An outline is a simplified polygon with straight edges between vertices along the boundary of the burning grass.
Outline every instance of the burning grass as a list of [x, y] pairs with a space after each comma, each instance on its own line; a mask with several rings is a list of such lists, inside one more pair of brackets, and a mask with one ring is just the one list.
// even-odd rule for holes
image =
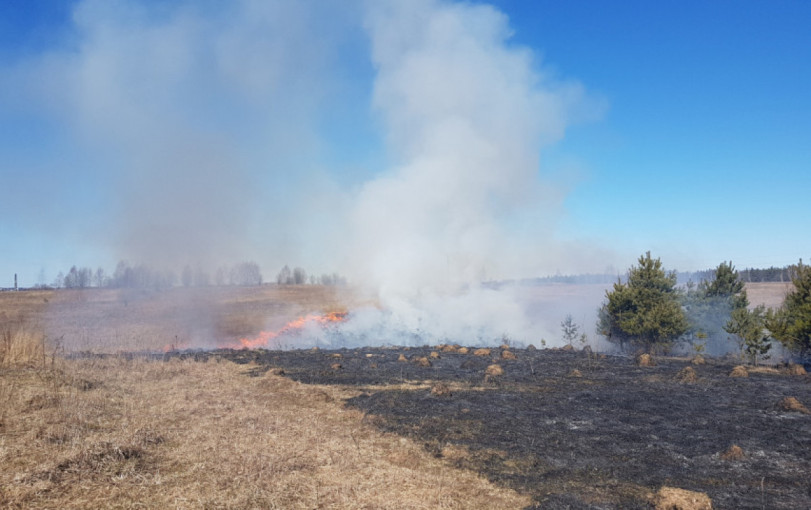
[[346, 308], [369, 303], [348, 289], [337, 287], [269, 285], [254, 287], [175, 288], [159, 291], [144, 289], [99, 289], [9, 292], [0, 293], [0, 323], [6, 323], [10, 319], [20, 319], [33, 325], [51, 341], [58, 339], [67, 351], [87, 351], [97, 353], [156, 351], [192, 348], [241, 347], [245, 344], [250, 347], [285, 348], [295, 346], [289, 337], [277, 339], [279, 331], [300, 319], [303, 323], [319, 321], [316, 317], [339, 318]]

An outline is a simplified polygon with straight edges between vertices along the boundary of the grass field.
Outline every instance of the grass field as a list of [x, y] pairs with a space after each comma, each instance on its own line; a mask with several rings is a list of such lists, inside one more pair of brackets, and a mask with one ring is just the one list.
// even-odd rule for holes
[[[530, 494], [486, 479], [481, 472], [436, 455], [417, 438], [376, 428], [362, 409], [344, 404], [363, 397], [364, 389], [340, 384], [304, 384], [257, 366], [214, 359], [204, 362], [127, 355], [133, 352], [160, 351], [168, 347], [215, 347], [263, 329], [274, 329], [305, 313], [342, 311], [370, 301], [343, 288], [266, 286], [253, 288], [172, 289], [164, 292], [111, 290], [0, 292], [0, 508], [522, 508], [534, 504]], [[765, 288], [749, 287], [751, 302], [780, 302], [786, 285]], [[82, 352], [83, 358], [65, 355]]]
[[333, 387], [301, 384], [271, 373], [256, 377], [252, 367], [227, 362], [151, 361], [143, 357], [116, 356], [67, 360], [63, 354], [75, 351], [106, 352], [158, 349], [175, 340], [181, 344], [201, 332], [193, 320], [207, 317], [205, 333], [237, 337], [296, 316], [303, 311], [333, 310], [355, 299], [333, 289], [264, 287], [252, 289], [210, 289], [202, 293], [186, 289], [157, 294], [105, 290], [78, 292], [35, 291], [0, 294], [0, 508], [519, 508], [529, 503], [529, 497], [496, 486], [471, 471], [459, 470], [436, 458], [413, 441], [380, 432], [365, 422], [363, 412], [344, 408], [343, 402], [359, 392]]

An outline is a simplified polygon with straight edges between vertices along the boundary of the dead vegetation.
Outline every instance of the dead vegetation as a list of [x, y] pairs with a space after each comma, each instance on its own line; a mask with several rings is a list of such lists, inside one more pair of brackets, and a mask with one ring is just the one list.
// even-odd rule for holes
[[725, 451], [720, 455], [721, 459], [729, 461], [734, 461], [743, 460], [745, 456], [743, 449], [740, 446], [733, 444]]
[[649, 353], [643, 353], [638, 356], [636, 360], [638, 366], [643, 367], [651, 367], [656, 365], [655, 361]]
[[500, 355], [501, 359], [506, 360], [516, 360], [517, 358], [516, 354], [514, 352], [507, 350], [502, 350]]
[[[497, 350], [480, 357], [464, 356], [468, 349], [457, 345], [444, 349], [408, 348], [409, 359], [394, 349], [284, 352], [232, 351], [236, 365], [223, 356], [169, 355], [166, 362], [128, 355], [64, 360], [59, 342], [41, 326], [41, 315], [26, 313], [11, 332], [0, 368], [0, 508], [522, 508], [535, 504], [539, 508], [648, 508], [666, 501], [657, 487], [670, 484], [710, 493], [720, 508], [756, 507], [792, 508], [809, 490], [795, 476], [808, 470], [807, 416], [791, 403], [785, 409], [779, 398], [791, 393], [808, 402], [807, 378], [788, 377], [791, 368], [752, 370], [749, 380], [728, 380], [730, 365], [714, 360], [700, 368], [700, 384], [676, 384], [688, 360], [657, 358], [658, 366], [640, 371], [628, 360], [563, 351], [508, 349], [518, 360], [507, 359]], [[136, 332], [106, 323], [70, 340], [92, 352], [113, 352], [123, 345], [161, 345], [167, 335], [146, 339], [149, 330], [173, 322], [162, 319]], [[108, 304], [102, 296], [87, 296], [85, 302], [113, 312], [124, 305], [141, 314], [146, 303]], [[729, 463], [718, 450], [735, 441], [752, 453]], [[64, 315], [79, 307], [79, 301], [54, 309], [75, 334], [78, 322]], [[241, 313], [247, 318], [269, 304], [257, 294]], [[92, 345], [99, 331], [117, 331], [119, 338], [100, 347]], [[25, 305], [45, 308], [67, 297], [41, 296]], [[239, 319], [214, 320], [237, 332]], [[102, 318], [101, 312], [81, 312], [83, 318]], [[282, 316], [293, 308], [268, 306]], [[694, 495], [678, 504], [703, 502]]]
[[729, 374], [729, 377], [734, 378], [744, 378], [749, 377], [749, 372], [745, 366], [741, 365], [736, 365]]
[[485, 373], [487, 376], [494, 377], [504, 375], [504, 370], [502, 366], [498, 364], [491, 364], [486, 368]]
[[693, 383], [697, 382], [698, 378], [697, 373], [693, 367], [687, 366], [682, 369], [676, 376], [676, 380], [683, 383]]
[[183, 508], [356, 508], [360, 505], [377, 508], [519, 508], [530, 503], [527, 498], [489, 484], [471, 472], [457, 470], [432, 457], [417, 444], [379, 432], [364, 423], [362, 412], [344, 409], [341, 401], [357, 394], [336, 388], [303, 385], [271, 373], [251, 378], [255, 367], [219, 362], [129, 360], [117, 358], [62, 362], [52, 370], [21, 368], [1, 372], [5, 415], [0, 437], [0, 508], [107, 508], [112, 507]]
[[[147, 289], [98, 289], [9, 292], [0, 293], [0, 324], [7, 324], [10, 319], [21, 318], [28, 323], [35, 323], [37, 330], [51, 340], [59, 339], [67, 351], [91, 351], [95, 353], [109, 353], [192, 348], [212, 348], [230, 345], [244, 337], [251, 337], [263, 330], [277, 330], [292, 320], [309, 313], [344, 312], [347, 308], [371, 303], [368, 299], [342, 287], [264, 285], [252, 287], [173, 288], [159, 291]], [[288, 338], [270, 348], [298, 348], [293, 339]]]
[[784, 397], [778, 404], [778, 408], [784, 411], [793, 412], [798, 412], [804, 414], [811, 414], [811, 411], [795, 397]]
[[706, 494], [672, 487], [662, 487], [658, 492], [655, 499], [655, 504], [656, 510], [712, 510], [712, 503], [710, 499]]
[[431, 387], [431, 394], [435, 396], [451, 396], [452, 392], [449, 386], [444, 383], [440, 382], [435, 384]]
[[[84, 292], [24, 292], [0, 294], [0, 508], [461, 508], [522, 508], [532, 500], [433, 457], [419, 445], [392, 434], [383, 434], [365, 422], [363, 412], [343, 408], [343, 400], [357, 395], [357, 390], [299, 384], [283, 377], [285, 369], [240, 365], [215, 359], [208, 362], [173, 359], [166, 361], [127, 355], [64, 359], [64, 350], [46, 332], [62, 330], [71, 345], [92, 352], [160, 348], [172, 333], [170, 317], [160, 319], [161, 296], [138, 303], [139, 297], [106, 290]], [[235, 303], [220, 325], [237, 334], [239, 321], [263, 308], [265, 289], [245, 295], [217, 296]], [[323, 296], [307, 298], [299, 290], [277, 289], [285, 295], [282, 309], [295, 302], [324, 300]], [[344, 361], [339, 353], [332, 353], [333, 371], [342, 372]], [[157, 323], [133, 324], [147, 316], [158, 317]], [[115, 332], [109, 343], [100, 339], [104, 332]], [[149, 332], [169, 326], [152, 338]], [[133, 313], [133, 318], [121, 318], [125, 311]]]

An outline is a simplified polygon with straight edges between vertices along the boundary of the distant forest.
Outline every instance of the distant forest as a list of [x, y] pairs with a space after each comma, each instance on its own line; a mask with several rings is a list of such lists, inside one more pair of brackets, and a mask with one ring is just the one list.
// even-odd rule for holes
[[[187, 286], [260, 285], [264, 283], [260, 267], [254, 262], [243, 262], [230, 267], [221, 266], [212, 276], [198, 267], [185, 266], [179, 275], [172, 271], [159, 271], [142, 264], [131, 265], [122, 260], [110, 275], [102, 268], [95, 269], [71, 267], [67, 273], [60, 272], [51, 284], [38, 284], [33, 288], [80, 288], [97, 287], [120, 288], [165, 288], [177, 286]], [[625, 280], [626, 274], [588, 273], [573, 275], [557, 275], [516, 280], [484, 281], [485, 286], [495, 288], [510, 285], [575, 284], [609, 284]], [[278, 285], [303, 284], [326, 285], [347, 285], [347, 279], [339, 274], [308, 275], [306, 271], [299, 267], [292, 269], [285, 265], [275, 278]], [[749, 268], [738, 271], [740, 279], [745, 282], [791, 282], [791, 275], [797, 266], [792, 265], [784, 267], [771, 267], [763, 269]], [[677, 282], [681, 285], [711, 280], [714, 274], [714, 268], [692, 272], [677, 272]]]
[[[238, 263], [231, 266], [221, 266], [212, 274], [198, 266], [185, 265], [180, 272], [157, 269], [145, 264], [132, 264], [121, 260], [111, 274], [101, 267], [94, 270], [89, 267], [72, 266], [66, 273], [60, 271], [51, 284], [41, 282], [33, 287], [37, 289], [64, 288], [68, 289], [101, 288], [124, 288], [163, 289], [175, 287], [241, 286], [257, 286], [265, 283], [260, 267], [257, 263], [251, 261]], [[336, 273], [319, 275], [309, 274], [301, 267], [290, 268], [285, 265], [276, 277], [277, 285], [316, 285], [339, 286], [348, 284], [346, 278]], [[15, 290], [12, 288], [4, 289], [0, 290]]]
[[[580, 284], [611, 284], [619, 280], [624, 281], [626, 274], [588, 273], [575, 275], [557, 275], [527, 279], [492, 282], [487, 282], [488, 286], [495, 287], [512, 284], [533, 285], [557, 283]], [[771, 267], [763, 269], [749, 268], [738, 271], [740, 279], [745, 282], [791, 282], [791, 274], [796, 266], [792, 265], [780, 268]], [[703, 281], [711, 281], [716, 269], [707, 269], [693, 272], [677, 272], [677, 282], [682, 285], [691, 282], [697, 284]]]

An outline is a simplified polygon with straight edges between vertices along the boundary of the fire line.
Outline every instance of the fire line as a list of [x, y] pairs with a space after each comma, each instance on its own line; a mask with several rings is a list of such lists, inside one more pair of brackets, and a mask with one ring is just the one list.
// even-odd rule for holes
[[286, 324], [280, 329], [273, 331], [263, 331], [253, 338], [242, 338], [232, 348], [239, 348], [252, 349], [267, 346], [271, 340], [283, 336], [297, 333], [307, 325], [313, 323], [325, 326], [330, 324], [342, 322], [346, 319], [347, 312], [331, 312], [325, 315], [311, 314], [300, 317]]

